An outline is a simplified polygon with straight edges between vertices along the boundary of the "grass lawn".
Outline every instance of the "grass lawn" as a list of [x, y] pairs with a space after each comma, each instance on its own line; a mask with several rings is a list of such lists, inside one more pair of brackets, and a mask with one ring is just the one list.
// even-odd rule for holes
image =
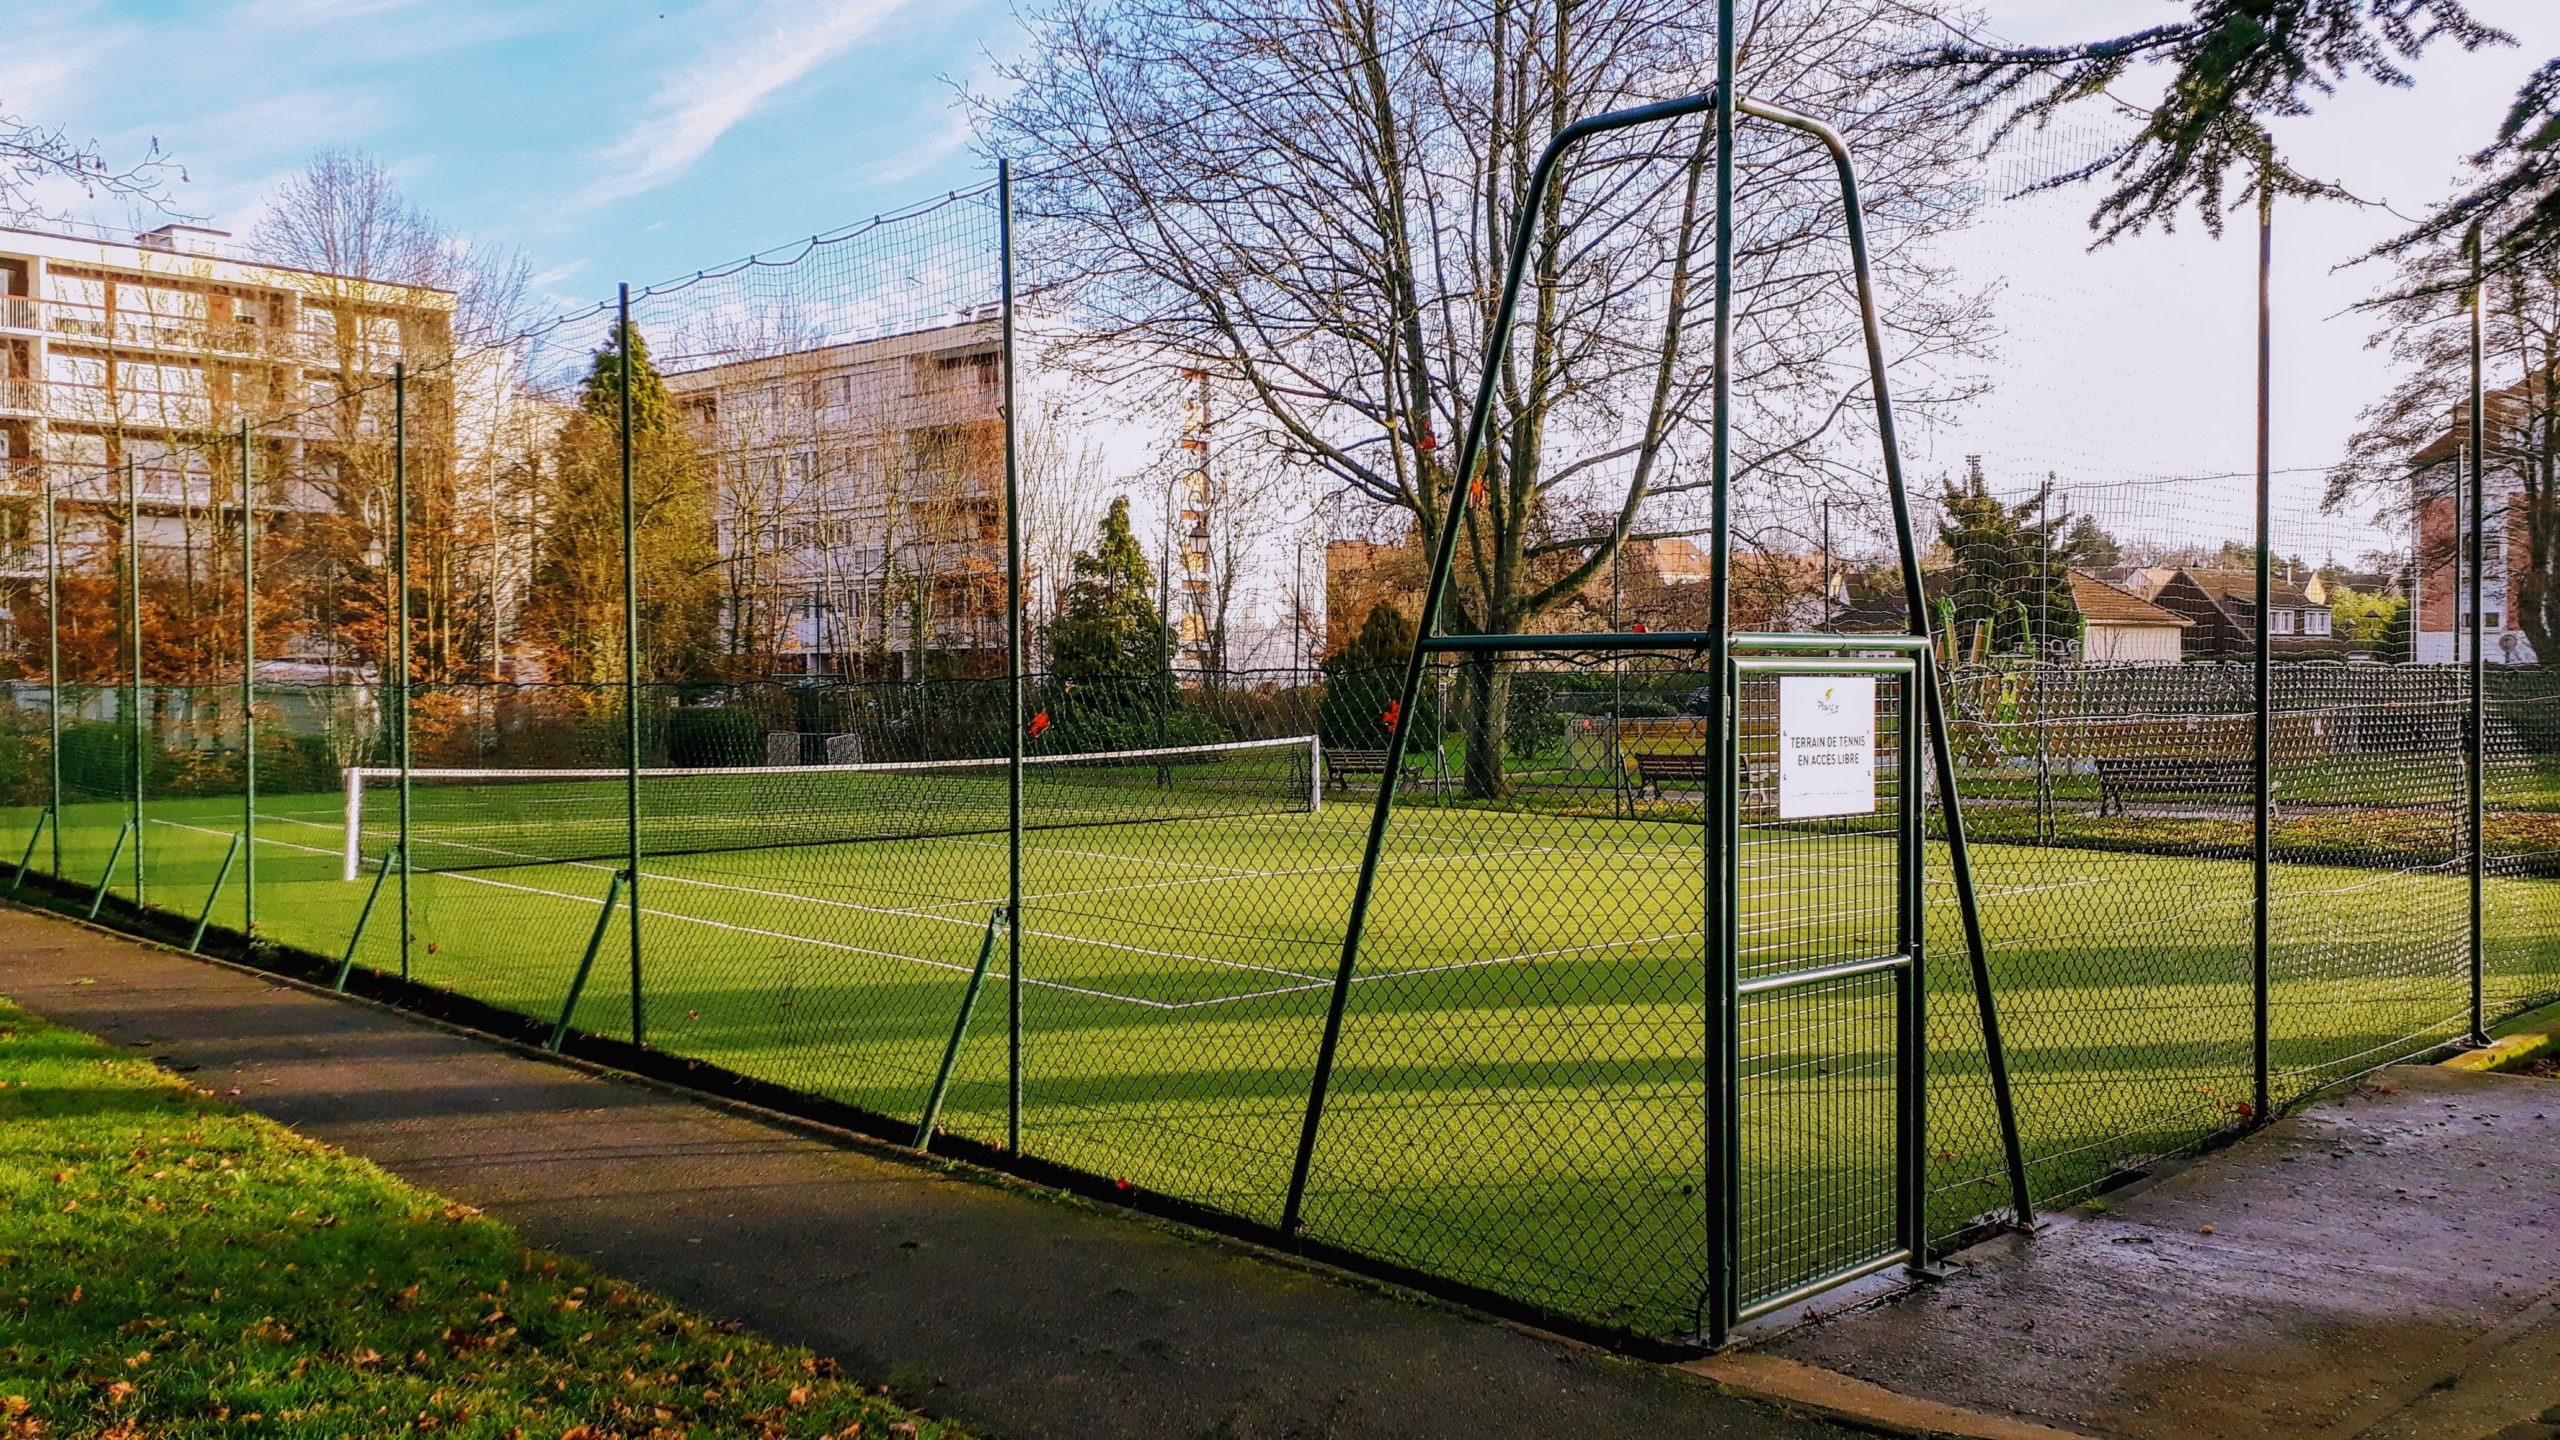
[[[1620, 817], [1597, 807], [1407, 806], [1394, 824], [1304, 1212], [1312, 1237], [1633, 1332], [1674, 1335], [1695, 1326], [1704, 1266], [1703, 877], [1694, 804]], [[1154, 824], [1080, 825], [1030, 833], [1019, 985], [1001, 941], [942, 1116], [951, 1133], [1004, 1141], [1009, 1004], [1019, 1000], [1027, 1152], [1269, 1224], [1279, 1219], [1369, 810], [1357, 793], [1309, 814], [1271, 805]], [[641, 875], [643, 1021], [650, 1046], [897, 1118], [919, 1115], [1006, 874], [1001, 834], [947, 835], [656, 856]], [[1983, 843], [1975, 864], [2032, 1179], [2039, 1196], [2070, 1196], [2122, 1164], [2249, 1118], [2252, 873], [2245, 859]], [[1744, 1291], [1772, 1294], [1891, 1242], [1894, 984], [1872, 977], [1745, 1002], [1740, 1019]], [[2458, 870], [2304, 863], [2277, 867], [2270, 953], [2276, 1099], [2458, 1030], [2466, 1004], [2467, 888]], [[390, 886], [357, 961], [547, 1021], [558, 1015], [614, 868], [591, 859], [415, 876], [406, 957]], [[1855, 827], [1751, 830], [1743, 853], [1746, 975], [1891, 951], [1889, 842]], [[1943, 853], [1931, 849], [1928, 972], [1931, 1222], [1940, 1233], [2000, 1204], [1999, 1151]], [[343, 880], [340, 796], [261, 797], [256, 926], [262, 939], [333, 957], [344, 948], [369, 882]], [[538, 788], [475, 815], [471, 798], [421, 793], [420, 830], [446, 846], [609, 854], [621, 819], [565, 797], [547, 838], [525, 828]], [[144, 838], [150, 900], [192, 916], [239, 824], [237, 800], [154, 800]], [[2560, 882], [2498, 878], [2489, 889], [2494, 1003], [2560, 985]], [[575, 1018], [580, 1029], [627, 1038], [632, 1022], [630, 939], [618, 914]], [[105, 800], [69, 812], [63, 873], [94, 882], [123, 817]], [[643, 810], [755, 844], [762, 809], [644, 791]], [[908, 816], [922, 830], [981, 802], [939, 797]], [[1030, 819], [1093, 811], [1033, 788]], [[213, 918], [237, 926], [244, 887], [236, 870]]]
[[572, 1261], [529, 1249], [506, 1227], [217, 1099], [146, 1063], [0, 1001], [0, 1437], [461, 1435], [599, 1440], [620, 1436], [899, 1436], [953, 1434], [836, 1375], [831, 1362], [711, 1323]]

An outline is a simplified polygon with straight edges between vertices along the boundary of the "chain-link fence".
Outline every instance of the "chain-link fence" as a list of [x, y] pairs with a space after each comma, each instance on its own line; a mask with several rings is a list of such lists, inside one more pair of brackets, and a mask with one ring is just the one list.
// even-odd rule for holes
[[[2560, 687], [2512, 646], [2489, 667], [2475, 752], [2449, 486], [2326, 506], [2316, 477], [2284, 489], [2262, 562], [2245, 481], [2053, 474], [2052, 455], [1995, 455], [1917, 481], [1929, 667], [1877, 678], [1873, 811], [1812, 821], [1775, 810], [1776, 677], [1742, 684], [1730, 778], [1707, 748], [1705, 656], [1670, 647], [1438, 659], [1406, 709], [1393, 604], [1421, 546], [1368, 511], [1339, 520], [1327, 642], [1256, 670], [1224, 638], [1228, 477], [1209, 478], [1222, 391], [1190, 370], [1131, 391], [1075, 347], [1077, 289], [1015, 295], [1004, 192], [990, 187], [565, 317], [501, 343], [455, 344], [431, 294], [305, 295], [316, 320], [188, 416], [75, 427], [46, 469], [37, 568], [12, 581], [12, 677], [0, 702], [0, 800], [26, 848], [18, 884], [155, 934], [471, 1012], [523, 1033], [788, 1099], [1616, 1336], [1683, 1344], [1706, 1330], [1710, 1270], [1730, 1264], [1745, 1296], [1781, 1295], [1917, 1227], [1938, 1243], [2005, 1215], [2012, 1196], [1994, 1076], [2005, 1070], [2031, 1199], [2060, 1204], [2365, 1069], [2452, 1039], [2560, 991]], [[1745, 489], [1730, 584], [1739, 628], [1861, 638], [1909, 631], [1908, 587], [1871, 477], [1843, 467], [1818, 487]], [[1587, 476], [1642, 493], [1609, 545], [1559, 550], [1553, 629], [1695, 632], [1706, 624], [1694, 434], [1641, 481], [1595, 429]], [[1706, 1062], [1724, 1001], [1704, 918], [1710, 829], [1734, 805], [1739, 984], [1823, 972], [1736, 1008], [1729, 1095]], [[1946, 818], [1911, 706], [1941, 676], [1990, 983], [1971, 974]], [[1344, 969], [1345, 929], [1379, 792], [1395, 797], [1359, 964]], [[1820, 173], [1791, 249], [1803, 314], [1823, 314]], [[1076, 407], [1161, 407], [1092, 445], [1060, 435]], [[1718, 1255], [1708, 1187], [1737, 1196], [1739, 1254]], [[1161, 497], [1130, 513], [1093, 503], [1096, 477]], [[1310, 1119], [1323, 1035], [1338, 1006], [1327, 1107]], [[1806, 367], [1857, 341], [1842, 323], [1807, 340]], [[1306, 577], [1289, 574], [1289, 631], [1304, 630]], [[1719, 1100], [1736, 1119], [1731, 1164], [1710, 1126]], [[1664, 280], [1620, 256], [1626, 295]]]

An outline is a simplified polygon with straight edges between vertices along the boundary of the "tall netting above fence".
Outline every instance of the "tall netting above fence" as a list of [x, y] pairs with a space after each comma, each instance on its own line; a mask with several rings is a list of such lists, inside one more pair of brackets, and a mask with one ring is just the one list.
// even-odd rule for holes
[[[823, 237], [777, 255], [631, 296], [630, 325], [656, 379], [633, 389], [631, 464], [638, 552], [640, 907], [638, 962], [650, 1041], [910, 1123], [923, 1115], [944, 1052], [957, 1061], [942, 1123], [1003, 1142], [1007, 1120], [1005, 1006], [990, 1002], [963, 1033], [957, 1024], [995, 913], [1008, 905], [1010, 646], [1007, 605], [1004, 255], [998, 194], [984, 188]], [[601, 678], [623, 675], [618, 591], [600, 595]], [[1012, 949], [989, 954], [996, 994], [1008, 994]], [[594, 530], [600, 546], [620, 533], [605, 510]]]

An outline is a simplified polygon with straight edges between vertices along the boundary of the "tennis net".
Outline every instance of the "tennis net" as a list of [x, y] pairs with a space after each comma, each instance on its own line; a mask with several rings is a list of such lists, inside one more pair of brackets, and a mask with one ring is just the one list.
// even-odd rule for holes
[[[1009, 822], [1007, 758], [901, 762], [640, 770], [640, 848], [644, 856], [1006, 833]], [[1286, 738], [1025, 757], [1024, 829], [1037, 830], [1317, 810], [1322, 804], [1321, 743], [1312, 735]], [[625, 769], [411, 768], [408, 861], [413, 870], [456, 870], [611, 860], [628, 854]], [[356, 879], [368, 854], [384, 855], [400, 841], [398, 767], [358, 767], [345, 770], [344, 875]]]

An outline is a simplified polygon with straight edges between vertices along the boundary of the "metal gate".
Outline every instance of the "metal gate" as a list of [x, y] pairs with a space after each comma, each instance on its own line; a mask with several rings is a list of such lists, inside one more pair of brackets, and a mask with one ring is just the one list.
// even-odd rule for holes
[[[1711, 1088], [1720, 1095], [1720, 1274], [1709, 1298], [1718, 1331], [1786, 1307], [1842, 1282], [1923, 1260], [1926, 1113], [1922, 879], [1921, 691], [1927, 662], [1917, 642], [1901, 637], [1858, 637], [1857, 649], [1899, 651], [1890, 657], [1746, 653], [1732, 661], [1733, 738], [1718, 816], [1730, 906], [1725, 907], [1721, 1034], [1711, 1034]], [[1838, 637], [1736, 636], [1736, 650], [1839, 648]]]
[[[1443, 633], [1443, 613], [1462, 531], [1478, 508], [1454, 479], [1442, 509], [1414, 642], [1390, 716], [1415, 713], [1429, 661], [1458, 653], [1686, 651], [1710, 662], [1706, 753], [1721, 770], [1706, 831], [1705, 1023], [1706, 1281], [1699, 1305], [1701, 1340], [1722, 1344], [1734, 1325], [1860, 1276], [1926, 1260], [1923, 997], [1920, 889], [1922, 760], [1933, 768], [1982, 1053], [2017, 1224], [2033, 1216], [1955, 779], [1947, 715], [1932, 672], [1930, 611], [1898, 446], [1854, 162], [1841, 134], [1816, 119], [1733, 93], [1733, 0], [1720, 0], [1718, 82], [1714, 90], [1585, 118], [1561, 129], [1538, 157], [1526, 193], [1547, 194], [1568, 151], [1598, 135], [1712, 114], [1717, 179], [1714, 338], [1718, 375], [1711, 411], [1710, 617], [1704, 632], [1549, 635]], [[1810, 137], [1830, 155], [1841, 188], [1850, 273], [1861, 321], [1909, 635], [1741, 635], [1733, 632], [1730, 404], [1723, 377], [1730, 346], [1733, 127], [1741, 115]], [[1790, 678], [1872, 683], [1874, 803], [1860, 814], [1788, 814], [1779, 712]], [[1411, 726], [1393, 728], [1354, 891], [1281, 1221], [1293, 1234], [1298, 1224]], [[1452, 478], [1477, 476], [1542, 211], [1530, 209], [1516, 224]]]

